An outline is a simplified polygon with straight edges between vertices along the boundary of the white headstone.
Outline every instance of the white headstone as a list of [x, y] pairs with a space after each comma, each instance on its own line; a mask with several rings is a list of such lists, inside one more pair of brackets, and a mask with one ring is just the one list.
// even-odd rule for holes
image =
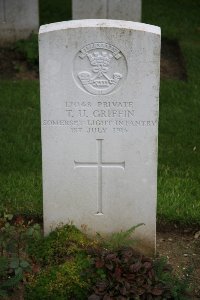
[[135, 237], [142, 239], [138, 245], [149, 254], [155, 250], [157, 177], [157, 146], [159, 82], [160, 44], [160, 28], [149, 25], [124, 21], [102, 20], [83, 20], [57, 23], [42, 26], [39, 33], [40, 45], [40, 67], [43, 173], [44, 213], [44, 228], [46, 233], [61, 222], [66, 223], [71, 221], [80, 228], [87, 226], [89, 234], [97, 232], [105, 234], [128, 229], [134, 225], [141, 223], [147, 224], [137, 229]]
[[107, 18], [107, 0], [72, 0], [72, 11], [73, 19], [103, 19]]
[[142, 6], [142, 0], [72, 0], [72, 12], [74, 20], [83, 19], [113, 19], [133, 21], [137, 22], [141, 22]]
[[39, 19], [38, 4], [38, 0], [0, 0], [0, 46], [7, 43], [14, 42], [17, 40], [26, 38], [33, 32], [37, 32], [39, 27]]

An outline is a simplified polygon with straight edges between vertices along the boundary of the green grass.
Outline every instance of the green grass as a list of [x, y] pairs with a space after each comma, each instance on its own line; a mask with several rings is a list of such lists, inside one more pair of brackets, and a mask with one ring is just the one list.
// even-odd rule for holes
[[200, 223], [200, 129], [200, 71], [200, 1], [196, 0], [192, 1], [188, 0], [170, 0], [166, 1], [152, 0], [143, 0], [143, 22], [161, 26], [162, 30], [162, 36], [172, 40], [174, 39], [178, 40], [183, 54], [188, 76], [188, 81], [186, 82], [175, 80], [162, 80], [160, 91], [160, 113], [159, 136], [159, 157], [158, 180], [158, 218], [161, 220], [178, 222], [184, 224]]
[[161, 83], [160, 104], [159, 148], [158, 196], [158, 215], [161, 219], [165, 218], [166, 220], [185, 222], [200, 222], [200, 159], [199, 136], [198, 132], [200, 116], [200, 104], [198, 100], [198, 91], [194, 87], [192, 83], [183, 83], [174, 81], [165, 81]]
[[[181, 222], [179, 224], [200, 224], [200, 114], [200, 10], [200, 0], [143, 0], [143, 22], [161, 26], [163, 36], [169, 39], [177, 39], [180, 44], [186, 66], [188, 78], [187, 82], [175, 80], [162, 80], [160, 92], [159, 154], [158, 183], [158, 219], [165, 221]], [[0, 194], [0, 210], [6, 209], [15, 213], [37, 214], [42, 215], [41, 166], [39, 100], [39, 87], [37, 82], [23, 81], [9, 81], [5, 82], [0, 81], [0, 140], [0, 179], [1, 183]], [[71, 14], [71, 1], [57, 0], [58, 1], [40, 0], [40, 19], [41, 24], [70, 19]]]
[[41, 214], [42, 209], [41, 184], [41, 162], [40, 129], [39, 98], [39, 87], [38, 82], [32, 81], [1, 81], [0, 84], [0, 141], [1, 139], [0, 148], [0, 181], [1, 185], [0, 192], [0, 207], [2, 210], [6, 209], [14, 213], [22, 212], [28, 214]]
[[172, 39], [176, 38], [179, 40], [187, 39], [189, 40], [193, 39], [194, 40], [199, 41], [199, 35], [200, 31], [199, 27], [200, 23], [199, 17], [200, 9], [200, 1], [198, 0], [151, 0], [143, 0], [143, 4], [142, 21], [145, 23], [156, 25], [161, 27], [162, 31], [162, 35], [168, 37]]

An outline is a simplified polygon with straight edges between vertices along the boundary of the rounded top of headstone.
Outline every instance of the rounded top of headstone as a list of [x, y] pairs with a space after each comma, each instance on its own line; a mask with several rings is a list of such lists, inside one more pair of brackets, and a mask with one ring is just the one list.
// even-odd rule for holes
[[134, 30], [148, 32], [154, 34], [160, 35], [161, 31], [160, 27], [143, 23], [128, 21], [121, 20], [95, 19], [88, 19], [84, 20], [80, 20], [66, 21], [54, 23], [43, 25], [40, 27], [39, 34], [47, 33], [49, 32], [63, 30], [67, 29], [84, 28], [100, 27], [105, 28], [103, 27], [110, 28], [121, 28], [129, 30]]

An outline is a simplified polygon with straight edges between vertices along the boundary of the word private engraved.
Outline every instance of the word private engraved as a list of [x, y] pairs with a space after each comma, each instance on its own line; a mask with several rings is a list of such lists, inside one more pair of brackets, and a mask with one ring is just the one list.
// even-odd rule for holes
[[113, 46], [109, 44], [105, 43], [92, 43], [82, 48], [76, 56], [75, 60], [74, 73], [75, 80], [80, 87], [89, 93], [95, 95], [102, 95], [109, 94], [119, 87], [126, 77], [127, 75], [127, 65], [126, 60], [124, 56], [120, 50]]

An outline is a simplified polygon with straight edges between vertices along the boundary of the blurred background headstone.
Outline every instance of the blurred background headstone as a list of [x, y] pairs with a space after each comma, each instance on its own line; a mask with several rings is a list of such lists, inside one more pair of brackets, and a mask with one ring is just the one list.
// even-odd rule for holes
[[33, 32], [37, 32], [39, 27], [39, 17], [38, 0], [0, 0], [0, 44], [2, 45], [14, 42], [20, 39], [27, 38]]
[[72, 11], [73, 19], [114, 19], [125, 20], [130, 21], [141, 22], [142, 2], [141, 0], [73, 0], [72, 5]]

